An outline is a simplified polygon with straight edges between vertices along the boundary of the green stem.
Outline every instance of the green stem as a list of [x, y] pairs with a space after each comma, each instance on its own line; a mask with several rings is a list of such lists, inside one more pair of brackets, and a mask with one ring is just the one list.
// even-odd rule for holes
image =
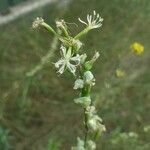
[[86, 109], [84, 107], [84, 117], [85, 127], [85, 131], [84, 144], [85, 149], [87, 146], [88, 134], [89, 130], [87, 125], [88, 117], [87, 119]]
[[90, 30], [90, 29], [91, 28], [87, 27], [79, 33], [73, 38], [78, 39], [79, 39], [83, 36], [87, 34]]
[[[49, 33], [53, 33], [60, 41], [64, 38], [63, 37], [62, 38], [60, 34], [61, 32], [60, 31], [57, 32], [60, 32], [60, 33], [54, 32], [56, 31], [50, 26], [46, 23], [44, 23], [46, 22], [42, 23], [42, 25], [46, 31], [47, 30]], [[62, 42], [63, 42], [63, 41], [62, 40]]]
[[48, 24], [44, 22], [43, 24], [42, 22], [42, 25], [45, 29], [51, 33], [52, 33], [57, 36], [57, 34], [52, 27], [48, 25]]
[[[85, 127], [85, 131], [84, 144], [85, 149], [87, 147], [87, 143], [89, 130], [87, 123], [88, 121], [88, 117], [86, 112], [86, 108], [84, 108], [84, 119]], [[91, 86], [89, 85], [84, 85], [86, 86], [82, 89], [81, 96], [81, 97], [90, 96]]]
[[63, 32], [68, 39], [69, 37], [69, 35], [67, 31], [63, 26], [62, 28]]

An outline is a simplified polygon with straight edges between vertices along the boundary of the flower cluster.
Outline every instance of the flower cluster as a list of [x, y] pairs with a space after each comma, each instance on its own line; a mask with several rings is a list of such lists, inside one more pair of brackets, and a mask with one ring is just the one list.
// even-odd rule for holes
[[[73, 147], [72, 150], [94, 150], [96, 149], [96, 145], [94, 141], [96, 137], [95, 135], [101, 135], [102, 131], [106, 131], [104, 125], [102, 125], [102, 120], [97, 114], [93, 105], [92, 100], [90, 95], [91, 91], [91, 89], [95, 84], [95, 78], [91, 70], [92, 70], [93, 66], [95, 62], [99, 57], [99, 52], [96, 52], [93, 57], [89, 59], [85, 53], [82, 54], [81, 48], [83, 44], [81, 41], [81, 37], [86, 34], [91, 30], [97, 28], [101, 27], [103, 19], [100, 17], [101, 16], [94, 11], [93, 10], [93, 15], [87, 15], [87, 23], [82, 20], [79, 18], [80, 22], [86, 25], [85, 29], [80, 32], [74, 37], [71, 36], [69, 31], [67, 30], [69, 29], [65, 21], [63, 20], [58, 20], [56, 21], [56, 25], [57, 31], [56, 31], [50, 26], [46, 23], [44, 21], [42, 18], [37, 18], [33, 23], [33, 28], [43, 27], [49, 32], [53, 34], [59, 39], [61, 43], [60, 52], [61, 57], [58, 61], [54, 63], [55, 68], [56, 67], [58, 74], [62, 74], [66, 71], [67, 71], [72, 74], [76, 79], [74, 83], [73, 89], [78, 90], [79, 92], [79, 97], [75, 99], [74, 98], [74, 102], [83, 108], [85, 117], [84, 123], [86, 132], [85, 136], [84, 141], [79, 138], [78, 139], [77, 146]], [[90, 131], [91, 136], [87, 134], [89, 134]], [[56, 32], [59, 31], [61, 32]]]
[[106, 130], [104, 125], [102, 125], [102, 120], [96, 113], [95, 107], [94, 106], [90, 106], [86, 108], [86, 112], [87, 114], [88, 120], [87, 124], [89, 128], [91, 131], [95, 131], [99, 134], [100, 134], [104, 131]]

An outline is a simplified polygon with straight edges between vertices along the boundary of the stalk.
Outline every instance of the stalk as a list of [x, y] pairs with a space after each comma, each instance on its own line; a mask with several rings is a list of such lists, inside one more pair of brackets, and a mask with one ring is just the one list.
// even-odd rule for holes
[[[89, 130], [87, 122], [88, 122], [88, 116], [86, 112], [86, 108], [84, 108], [84, 129], [85, 127], [84, 131], [85, 129], [84, 142], [84, 146], [85, 150], [87, 147], [88, 135], [89, 137], [88, 133], [89, 135]], [[89, 84], [86, 88], [86, 85], [85, 85], [81, 92], [81, 97], [86, 97], [90, 96], [91, 88], [91, 87]]]
[[[95, 79], [93, 73], [92, 74], [91, 70], [93, 67], [94, 62], [98, 59], [100, 53], [96, 52], [95, 55], [89, 60], [87, 60], [87, 56], [85, 52], [84, 54], [79, 53], [82, 46], [83, 45], [80, 39], [87, 34], [90, 30], [95, 29], [101, 27], [103, 19], [99, 16], [94, 10], [92, 15], [87, 14], [87, 22], [84, 21], [79, 18], [79, 21], [85, 25], [87, 26], [79, 33], [75, 36], [71, 37], [69, 32], [67, 30], [68, 28], [64, 20], [56, 21], [56, 25], [57, 29], [64, 33], [63, 36], [57, 32], [50, 26], [46, 23], [45, 23], [43, 19], [38, 17], [36, 19], [33, 23], [33, 28], [37, 28], [40, 26], [44, 27], [48, 32], [53, 34], [54, 35], [59, 39], [61, 43], [60, 52], [61, 56], [59, 60], [55, 63], [54, 64], [59, 74], [63, 74], [66, 70], [73, 74], [76, 78], [73, 89], [75, 90], [79, 90], [80, 91], [80, 95], [79, 97], [74, 99], [75, 104], [77, 104], [81, 107], [82, 107], [84, 115], [84, 130], [85, 132], [83, 141], [82, 139], [78, 137], [77, 140], [77, 145], [73, 146], [71, 150], [96, 150], [96, 137], [101, 136], [102, 131], [105, 131], [105, 127], [102, 123], [102, 119], [97, 115], [95, 108], [96, 107], [92, 105], [92, 103], [90, 95], [91, 91], [91, 87], [95, 85]], [[34, 69], [30, 71], [27, 75], [29, 76], [33, 76], [37, 71], [41, 70], [42, 66], [49, 60], [49, 55], [47, 55], [47, 56], [43, 58], [40, 64]]]

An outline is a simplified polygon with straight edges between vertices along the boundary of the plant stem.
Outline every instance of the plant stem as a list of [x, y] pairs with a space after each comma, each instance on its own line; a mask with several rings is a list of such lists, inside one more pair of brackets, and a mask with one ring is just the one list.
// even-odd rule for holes
[[[87, 147], [87, 143], [89, 130], [87, 123], [88, 121], [88, 117], [86, 112], [86, 108], [84, 108], [84, 119], [85, 127], [84, 125], [85, 129], [85, 133], [84, 142], [84, 147], [86, 148]], [[90, 96], [91, 86], [85, 86], [82, 90], [81, 97]]]
[[86, 147], [88, 138], [88, 134], [89, 130], [87, 124], [87, 120], [88, 122], [87, 118], [86, 109], [84, 107], [84, 117], [85, 127], [85, 131], [84, 144], [85, 149]]

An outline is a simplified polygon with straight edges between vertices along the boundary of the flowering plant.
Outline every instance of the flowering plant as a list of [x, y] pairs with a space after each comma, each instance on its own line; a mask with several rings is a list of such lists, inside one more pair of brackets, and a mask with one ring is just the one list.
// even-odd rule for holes
[[96, 149], [96, 145], [95, 140], [100, 136], [103, 131], [105, 131], [105, 127], [102, 123], [102, 119], [98, 116], [96, 112], [95, 107], [92, 102], [90, 94], [91, 93], [91, 89], [95, 84], [95, 78], [91, 70], [92, 70], [94, 62], [99, 58], [99, 54], [97, 51], [94, 55], [89, 61], [87, 57], [86, 53], [81, 54], [81, 52], [82, 42], [80, 41], [83, 36], [87, 34], [90, 30], [102, 27], [102, 23], [103, 19], [94, 10], [92, 15], [87, 14], [87, 22], [84, 21], [79, 18], [80, 22], [86, 25], [86, 27], [79, 33], [75, 36], [73, 37], [71, 36], [66, 23], [64, 20], [57, 20], [56, 23], [57, 30], [56, 31], [41, 18], [36, 18], [32, 26], [35, 29], [41, 27], [45, 28], [47, 31], [55, 35], [61, 42], [60, 53], [61, 57], [58, 61], [54, 63], [55, 68], [56, 67], [58, 74], [62, 74], [66, 71], [70, 72], [76, 79], [74, 83], [73, 89], [79, 91], [79, 97], [74, 99], [75, 104], [76, 104], [82, 107], [84, 111], [84, 116], [85, 116], [84, 120], [85, 130], [84, 140], [78, 137], [77, 140], [77, 145], [73, 147], [72, 146], [72, 150], [94, 150]]

